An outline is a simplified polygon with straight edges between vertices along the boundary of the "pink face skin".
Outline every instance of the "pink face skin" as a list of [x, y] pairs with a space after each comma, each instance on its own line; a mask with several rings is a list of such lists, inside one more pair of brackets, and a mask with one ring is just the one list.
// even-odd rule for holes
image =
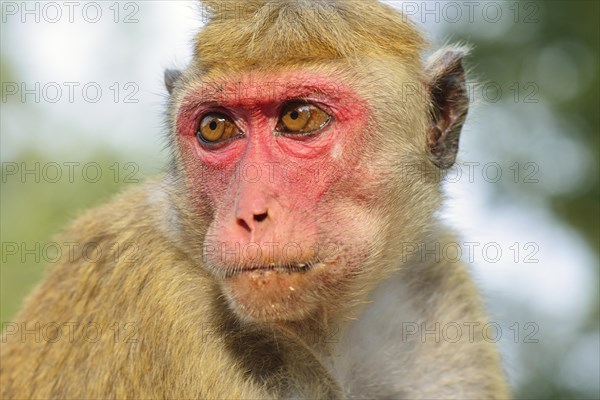
[[[317, 307], [319, 298], [345, 280], [364, 258], [373, 235], [368, 225], [368, 206], [364, 204], [365, 196], [370, 197], [361, 150], [368, 140], [370, 113], [368, 104], [338, 77], [321, 75], [308, 71], [299, 71], [295, 73], [275, 74], [244, 73], [235, 79], [217, 80], [188, 91], [181, 104], [177, 121], [177, 137], [189, 182], [191, 201], [199, 207], [208, 203], [215, 218], [209, 227], [204, 245], [204, 255], [212, 272], [221, 279], [232, 308], [242, 316], [252, 320], [296, 320], [306, 317]], [[332, 117], [328, 124], [316, 132], [307, 136], [280, 133], [276, 130], [283, 105], [290, 100], [303, 100], [315, 105]], [[216, 111], [228, 115], [244, 135], [212, 148], [201, 144], [196, 136], [199, 120], [207, 113]]]

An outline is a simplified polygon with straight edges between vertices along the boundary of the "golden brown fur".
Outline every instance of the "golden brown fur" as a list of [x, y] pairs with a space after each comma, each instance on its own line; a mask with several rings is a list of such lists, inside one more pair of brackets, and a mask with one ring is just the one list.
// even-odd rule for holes
[[400, 57], [406, 60], [414, 60], [425, 45], [425, 41], [408, 20], [389, 6], [373, 0], [327, 1], [290, 0], [275, 1], [262, 0], [245, 2], [235, 1], [205, 1], [214, 14], [211, 20], [197, 36], [195, 58], [202, 67], [209, 70], [214, 68], [230, 72], [255, 67], [279, 67], [308, 62], [345, 59], [359, 57], [379, 58], [384, 57]]
[[[321, 381], [327, 381], [327, 375], [320, 376], [313, 360], [286, 359], [286, 341], [264, 332], [243, 328], [232, 320], [211, 279], [156, 230], [164, 203], [148, 199], [156, 189], [151, 186], [132, 190], [103, 207], [83, 215], [65, 234], [65, 238], [86, 238], [81, 244], [92, 243], [102, 249], [104, 255], [96, 262], [85, 261], [79, 252], [72, 261], [66, 259], [52, 267], [47, 278], [28, 299], [22, 312], [14, 321], [18, 323], [26, 321], [30, 330], [40, 323], [39, 341], [31, 333], [22, 340], [20, 334], [8, 337], [8, 343], [2, 345], [1, 385], [3, 398], [69, 398], [76, 399], [99, 398], [278, 398], [280, 391], [295, 383], [281, 377], [303, 365], [301, 373], [316, 387], [307, 396], [332, 395], [330, 385], [317, 385]], [[57, 342], [43, 331], [52, 323], [60, 324], [63, 334]], [[116, 242], [122, 247], [134, 242], [140, 248], [126, 255], [114, 253]], [[99, 326], [101, 334], [95, 343], [96, 330], [82, 331], [92, 324]], [[78, 328], [72, 325], [73, 339], [69, 338], [69, 323], [79, 323]], [[118, 339], [113, 328], [115, 323], [121, 328]]]

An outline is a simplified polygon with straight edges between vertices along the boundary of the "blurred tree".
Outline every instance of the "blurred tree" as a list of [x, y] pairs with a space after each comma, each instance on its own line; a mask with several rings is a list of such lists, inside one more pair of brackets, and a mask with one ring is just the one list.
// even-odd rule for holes
[[[545, 199], [556, 215], [578, 230], [596, 252], [600, 252], [600, 187], [598, 179], [598, 169], [600, 158], [599, 68], [600, 34], [598, 19], [600, 12], [600, 1], [522, 1], [502, 3], [504, 12], [510, 11], [512, 18], [515, 10], [519, 10], [518, 18], [510, 27], [498, 35], [482, 34], [480, 25], [464, 23], [452, 28], [453, 40], [462, 40], [475, 46], [471, 58], [483, 82], [489, 81], [498, 83], [501, 88], [508, 88], [518, 79], [539, 83], [539, 98], [559, 120], [568, 121], [565, 125], [575, 128], [561, 133], [579, 141], [592, 157], [591, 167], [586, 169], [583, 184], [571, 191], [545, 194]], [[581, 337], [567, 338], [549, 353], [540, 352], [541, 348], [528, 348], [524, 351], [531, 361], [524, 363], [532, 368], [522, 373], [526, 380], [515, 391], [515, 398], [557, 399], [598, 397], [597, 393], [589, 394], [589, 388], [579, 389], [567, 383], [560, 364], [585, 334], [597, 335], [599, 327], [600, 303], [597, 296], [588, 319], [580, 328]], [[544, 68], [560, 72], [560, 66], [546, 64], [553, 62], [567, 62], [566, 58], [574, 60], [575, 74], [564, 76], [559, 73], [550, 76], [551, 82], [543, 76]], [[496, 197], [509, 196], [516, 191], [532, 190], [525, 185], [513, 185], [509, 188], [495, 184]], [[555, 162], [560, 163], [562, 159], [561, 149], [548, 147]], [[590, 353], [588, 357], [600, 357]], [[525, 117], [517, 114], [515, 118]], [[500, 104], [491, 106], [507, 106]]]
[[[143, 180], [143, 173], [139, 171], [130, 176], [132, 169], [124, 167], [128, 164], [127, 159], [107, 150], [98, 149], [89, 159], [72, 166], [72, 180], [64, 162], [76, 162], [72, 160], [57, 161], [37, 152], [32, 151], [22, 154], [17, 161], [2, 162], [2, 184], [0, 192], [0, 212], [2, 216], [0, 227], [0, 233], [2, 245], [2, 262], [0, 268], [0, 323], [9, 322], [17, 311], [24, 297], [40, 279], [56, 255], [53, 237], [71, 220], [84, 210], [103, 203], [124, 187]], [[46, 165], [55, 165], [61, 169], [61, 178], [54, 181], [56, 168], [50, 167], [47, 174], [42, 173]], [[93, 164], [88, 177], [84, 176], [83, 167]], [[34, 173], [22, 174], [25, 169], [38, 172]], [[96, 179], [96, 171], [101, 171], [101, 175]]]

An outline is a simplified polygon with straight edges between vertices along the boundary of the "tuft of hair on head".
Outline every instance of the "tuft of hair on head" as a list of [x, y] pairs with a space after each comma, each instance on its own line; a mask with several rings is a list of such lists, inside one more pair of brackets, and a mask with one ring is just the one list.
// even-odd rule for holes
[[315, 62], [362, 57], [398, 57], [412, 61], [418, 59], [426, 41], [409, 18], [390, 6], [375, 0], [261, 0], [257, 1], [227, 0], [220, 1], [206, 0], [203, 3], [210, 14], [209, 20], [196, 37], [195, 58], [204, 70], [219, 69], [235, 70], [292, 65], [298, 63]]

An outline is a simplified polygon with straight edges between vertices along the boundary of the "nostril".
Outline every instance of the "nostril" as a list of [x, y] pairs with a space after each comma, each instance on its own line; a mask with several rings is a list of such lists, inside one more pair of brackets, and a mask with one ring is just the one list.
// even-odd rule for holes
[[268, 213], [265, 212], [260, 214], [254, 215], [254, 220], [257, 222], [261, 222], [265, 220], [268, 216]]
[[238, 219], [237, 221], [238, 225], [239, 225], [244, 229], [249, 232], [253, 231], [252, 230], [248, 224], [244, 219]]
[[237, 217], [236, 221], [237, 225], [246, 231], [246, 232], [251, 233], [255, 230], [257, 226], [256, 224], [262, 222], [266, 220], [268, 216], [268, 211], [263, 213], [250, 213], [245, 216], [241, 216]]

